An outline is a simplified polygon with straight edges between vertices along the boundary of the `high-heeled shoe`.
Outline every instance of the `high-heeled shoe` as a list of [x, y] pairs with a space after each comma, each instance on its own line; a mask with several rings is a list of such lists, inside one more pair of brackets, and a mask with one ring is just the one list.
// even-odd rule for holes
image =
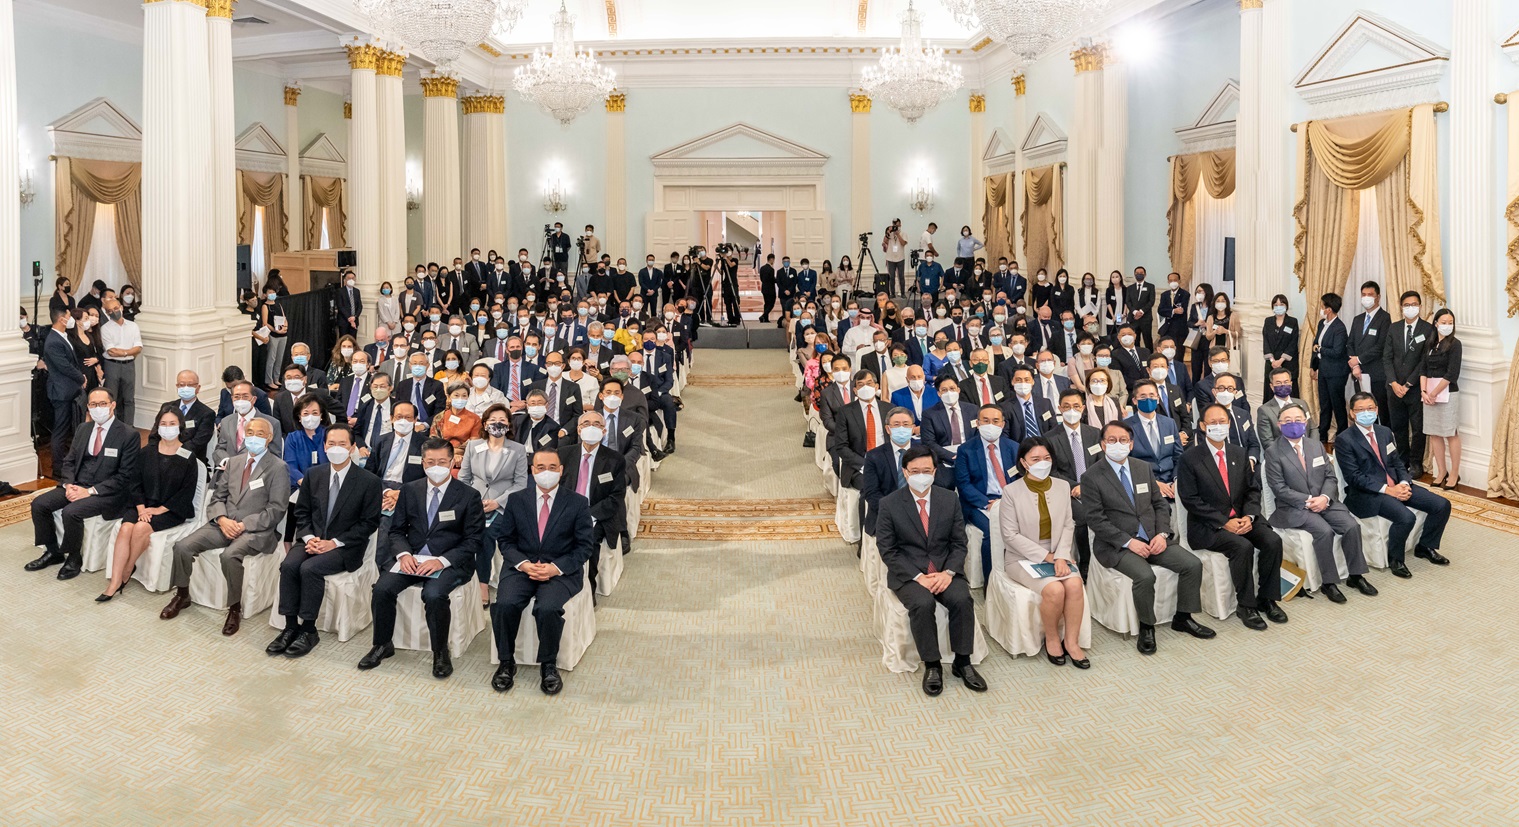
[[1431, 488], [1442, 488], [1446, 477], [1445, 475], [1437, 477], [1431, 475], [1431, 481], [1427, 484]]
[[1445, 490], [1456, 490], [1459, 485], [1459, 474], [1455, 478], [1447, 477], [1446, 481], [1440, 487]]
[[106, 592], [101, 593], [95, 600], [95, 602], [100, 603], [108, 602], [121, 593], [121, 592], [126, 586], [124, 585], [118, 588], [114, 593]]
[[1063, 653], [1057, 656], [1049, 652], [1048, 648], [1046, 648], [1046, 654], [1050, 663], [1057, 666], [1063, 666], [1066, 662], [1067, 658], [1065, 654]]

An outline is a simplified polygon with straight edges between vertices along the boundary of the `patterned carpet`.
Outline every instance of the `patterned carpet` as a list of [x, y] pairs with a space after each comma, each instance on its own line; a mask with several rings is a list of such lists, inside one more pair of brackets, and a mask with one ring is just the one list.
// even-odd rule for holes
[[[883, 668], [853, 550], [835, 538], [669, 540], [641, 534], [616, 594], [600, 602], [596, 640], [557, 698], [540, 695], [530, 668], [510, 695], [489, 690], [488, 637], [478, 637], [446, 683], [430, 679], [424, 654], [403, 651], [372, 674], [355, 671], [367, 634], [341, 645], [329, 637], [304, 660], [269, 659], [261, 651], [274, 632], [255, 620], [231, 640], [219, 635], [220, 617], [197, 607], [170, 624], [155, 618], [165, 599], [134, 586], [108, 605], [90, 603], [103, 584], [96, 574], [66, 583], [20, 571], [32, 552], [25, 524], [0, 530], [1, 696], [11, 700], [0, 736], [8, 782], [0, 791], [5, 824], [214, 825], [890, 825], [1511, 825], [1519, 822], [1519, 660], [1507, 621], [1519, 611], [1519, 575], [1512, 563], [1518, 541], [1472, 522], [1456, 521], [1444, 545], [1455, 563], [1442, 571], [1416, 560], [1412, 582], [1373, 574], [1382, 597], [1293, 601], [1291, 623], [1262, 634], [1221, 622], [1216, 641], [1193, 641], [1162, 630], [1159, 655], [1145, 659], [1113, 634], [1097, 628], [1087, 673], [997, 651], [982, 666], [992, 691], [976, 696], [953, 681], [937, 700], [922, 696], [916, 675], [892, 675]], [[696, 385], [686, 393], [679, 450], [657, 473], [649, 531], [678, 522], [827, 521], [821, 479], [801, 445], [802, 423], [784, 387]], [[778, 368], [776, 353], [702, 352], [700, 370], [716, 376], [758, 375]], [[734, 500], [771, 500], [755, 514]]]

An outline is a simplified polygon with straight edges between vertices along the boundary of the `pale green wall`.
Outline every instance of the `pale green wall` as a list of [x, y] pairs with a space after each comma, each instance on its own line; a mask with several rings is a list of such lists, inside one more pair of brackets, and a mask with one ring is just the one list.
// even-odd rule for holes
[[[600, 238], [605, 221], [605, 193], [603, 175], [606, 159], [604, 129], [606, 118], [604, 106], [593, 106], [566, 127], [514, 93], [507, 93], [506, 110], [509, 235], [509, 250], [497, 250], [514, 258], [518, 247], [527, 248], [535, 264], [543, 248], [543, 226], [561, 220], [570, 236], [577, 236], [587, 223], [597, 226]], [[568, 210], [555, 216], [543, 210], [543, 183], [552, 168], [568, 190]], [[608, 251], [615, 257], [619, 251]]]

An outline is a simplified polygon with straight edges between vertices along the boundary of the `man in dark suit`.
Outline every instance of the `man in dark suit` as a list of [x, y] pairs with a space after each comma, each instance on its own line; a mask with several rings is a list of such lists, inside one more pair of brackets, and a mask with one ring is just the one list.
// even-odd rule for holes
[[[1148, 377], [1147, 367], [1150, 351], [1137, 341], [1137, 334], [1135, 325], [1131, 323], [1120, 327], [1112, 350], [1113, 362], [1123, 376], [1127, 388], [1131, 390], [1136, 382]], [[1127, 289], [1131, 291], [1138, 285], [1130, 285]]]
[[339, 292], [337, 304], [337, 322], [339, 335], [357, 335], [358, 329], [358, 324], [363, 312], [363, 302], [359, 291], [356, 286], [356, 280], [352, 271], [345, 271], [343, 275], [343, 285]]
[[[181, 441], [192, 456], [205, 460], [209, 444], [215, 432], [215, 413], [210, 407], [199, 401], [200, 381], [195, 371], [184, 370], [176, 375], [176, 388], [178, 399], [160, 405], [159, 415], [172, 409], [180, 414], [183, 425], [181, 429]], [[149, 447], [155, 447], [160, 440], [156, 427], [149, 432]]]
[[656, 324], [644, 331], [644, 341], [641, 355], [630, 354], [629, 358], [636, 365], [641, 364], [641, 370], [631, 378], [632, 384], [645, 393], [650, 409], [650, 416], [657, 412], [661, 415], [665, 439], [661, 453], [672, 453], [675, 449], [675, 431], [677, 424], [678, 408], [671, 394], [673, 390], [678, 361], [675, 353], [669, 344], [671, 333], [662, 325]]
[[1058, 323], [1051, 319], [1051, 309], [1046, 305], [1039, 308], [1037, 318], [1028, 324], [1029, 349], [1036, 352], [1046, 350], [1053, 353], [1059, 337], [1056, 330]]
[[777, 294], [780, 302], [782, 313], [781, 317], [782, 325], [791, 312], [791, 308], [798, 296], [799, 284], [799, 275], [787, 256], [783, 259], [782, 266], [776, 270], [775, 277]]
[[[978, 406], [985, 404], [993, 404], [1001, 406], [1007, 411], [1012, 395], [1011, 376], [1003, 376], [992, 372], [990, 353], [984, 349], [972, 349], [969, 356], [970, 374], [968, 379], [959, 383], [960, 389], [968, 402]], [[1032, 382], [1032, 370], [1028, 381]]]
[[988, 510], [992, 502], [999, 500], [1003, 490], [1011, 481], [1017, 469], [1018, 444], [1005, 436], [1005, 422], [1002, 409], [994, 405], [983, 405], [978, 412], [976, 434], [967, 438], [957, 451], [955, 463], [956, 492], [959, 496], [964, 522], [980, 529], [983, 537], [981, 548], [982, 571], [988, 573], [992, 570], [990, 547], [991, 529]]
[[[1183, 454], [1177, 473], [1177, 493], [1187, 513], [1187, 537], [1192, 547], [1222, 553], [1228, 558], [1231, 576], [1238, 600], [1240, 621], [1248, 628], [1261, 631], [1268, 627], [1261, 614], [1275, 623], [1286, 623], [1288, 618], [1277, 604], [1281, 597], [1282, 540], [1262, 516], [1260, 480], [1241, 448], [1227, 440], [1230, 426], [1227, 408], [1215, 403], [1202, 412], [1203, 438]], [[1252, 590], [1252, 567], [1259, 587]]]
[[[958, 448], [968, 439], [975, 438], [979, 406], [965, 399], [954, 379], [945, 377], [938, 384], [938, 403], [925, 409], [921, 418], [919, 432], [921, 443], [934, 451], [938, 470], [935, 484], [953, 491], [956, 486], [954, 472]], [[911, 409], [903, 407], [909, 416], [914, 415]]]
[[[1240, 389], [1241, 385], [1239, 378], [1232, 374], [1225, 373], [1214, 377], [1213, 401], [1208, 404], [1218, 404], [1227, 408], [1227, 440], [1245, 450], [1252, 472], [1259, 468], [1263, 449], [1252, 424], [1253, 418], [1244, 394]], [[1203, 429], [1199, 426], [1192, 435], [1190, 440], [1196, 444], [1204, 439]]]
[[[1057, 363], [1054, 354], [1047, 350], [1036, 352], [1035, 361], [1034, 394], [1053, 407], [1058, 405], [1065, 392], [1071, 388], [1070, 379], [1056, 372]], [[1004, 365], [1008, 377], [1015, 368], [1009, 368]]]
[[[67, 454], [56, 455], [56, 477], [61, 484], [35, 497], [30, 505], [35, 544], [43, 548], [43, 555], [24, 565], [26, 571], [37, 571], [62, 563], [56, 579], [65, 580], [78, 576], [82, 567], [82, 545], [85, 519], [98, 516], [110, 519], [124, 506], [138, 480], [139, 438], [136, 429], [116, 418], [116, 400], [105, 388], [96, 388], [86, 397], [90, 421], [78, 426]], [[54, 522], [54, 512], [61, 513], [64, 530], [61, 547]]]
[[563, 433], [557, 421], [548, 415], [547, 400], [541, 390], [528, 391], [523, 410], [512, 415], [512, 423], [511, 432], [515, 441], [523, 445], [529, 450], [554, 449], [558, 447]]
[[564, 356], [557, 352], [551, 352], [545, 358], [545, 375], [529, 387], [529, 394], [534, 390], [543, 391], [547, 416], [558, 422], [567, 422], [576, 421], [582, 411], [582, 400], [578, 385], [563, 377], [564, 365]]
[[1190, 399], [1192, 387], [1192, 379], [1189, 366], [1178, 356], [1179, 352], [1176, 342], [1185, 340], [1167, 337], [1157, 341], [1157, 346], [1152, 355], [1151, 368], [1155, 367], [1153, 359], [1156, 355], [1163, 356], [1166, 360], [1165, 366], [1167, 370], [1166, 381], [1178, 388], [1184, 398]]
[[622, 455], [625, 462], [628, 485], [635, 490], [642, 490], [638, 465], [646, 451], [648, 406], [641, 394], [622, 373], [604, 378], [595, 406], [603, 418], [604, 446]]
[[936, 613], [940, 603], [948, 610], [951, 647], [954, 653], [952, 673], [974, 691], [985, 691], [988, 687], [971, 663], [975, 627], [974, 606], [968, 584], [963, 576], [967, 547], [966, 532], [955, 495], [932, 485], [936, 465], [931, 450], [918, 445], [903, 453], [903, 468], [906, 485], [881, 498], [875, 528], [879, 552], [887, 573], [887, 583], [906, 609], [913, 638], [925, 671], [923, 690], [932, 697], [942, 693], [943, 679]]
[[[1190, 403], [1184, 390], [1170, 380], [1172, 363], [1160, 352], [1152, 354], [1147, 361], [1148, 380], [1153, 383], [1160, 403], [1158, 410], [1163, 415], [1173, 420], [1178, 430], [1184, 433], [1191, 429], [1191, 410]], [[1139, 382], [1129, 389], [1131, 397], [1136, 392]], [[1183, 367], [1180, 373], [1187, 373]]]
[[1316, 334], [1310, 365], [1313, 376], [1317, 379], [1320, 404], [1320, 424], [1322, 437], [1328, 442], [1332, 421], [1336, 433], [1343, 433], [1348, 426], [1345, 399], [1346, 384], [1350, 377], [1348, 336], [1344, 324], [1337, 316], [1342, 306], [1342, 298], [1336, 293], [1325, 293], [1321, 299], [1323, 317]]
[[265, 650], [269, 656], [282, 654], [294, 658], [308, 654], [319, 642], [316, 624], [324, 595], [326, 576], [358, 570], [364, 559], [370, 539], [381, 521], [382, 486], [378, 476], [353, 464], [356, 448], [353, 430], [343, 422], [327, 427], [325, 442], [326, 464], [309, 469], [299, 485], [294, 511], [296, 542], [280, 565], [280, 590], [278, 612], [284, 619], [284, 629]]
[[1156, 300], [1155, 287], [1146, 281], [1147, 272], [1143, 266], [1134, 267], [1134, 282], [1125, 288], [1124, 307], [1130, 311], [1128, 323], [1138, 336], [1137, 343], [1145, 348], [1147, 353], [1153, 346], [1153, 311]]
[[647, 307], [654, 307], [660, 305], [660, 291], [664, 281], [664, 269], [658, 266], [654, 254], [647, 254], [645, 267], [639, 270], [637, 277], [640, 292]]
[[521, 410], [523, 397], [531, 384], [537, 381], [541, 373], [539, 368], [533, 361], [524, 359], [524, 345], [522, 339], [514, 335], [507, 340], [507, 360], [500, 362], [493, 367], [491, 385], [501, 392], [512, 406], [513, 411]]
[[[577, 440], [558, 449], [564, 487], [587, 500], [594, 523], [594, 552], [589, 559], [589, 581], [594, 593], [598, 580], [600, 546], [605, 542], [615, 550], [624, 547], [619, 542], [626, 531], [625, 499], [628, 488], [628, 465], [621, 453], [603, 442], [612, 438], [607, 432], [608, 423], [601, 412], [590, 411], [581, 415], [577, 422]], [[538, 461], [535, 451], [535, 466]]]
[[1026, 368], [1017, 368], [1013, 374], [1012, 393], [1001, 401], [981, 404], [995, 404], [1003, 410], [1006, 436], [1015, 443], [1021, 444], [1025, 438], [1041, 435], [1055, 423], [1056, 417], [1052, 404], [1033, 394], [1033, 373]]
[[875, 376], [866, 371], [859, 371], [853, 376], [854, 386], [853, 401], [843, 406], [835, 415], [835, 428], [828, 433], [827, 449], [833, 460], [840, 486], [859, 489], [864, 457], [869, 451], [888, 442], [886, 425], [891, 407], [887, 402], [878, 398]]
[[906, 485], [902, 470], [902, 458], [905, 451], [914, 446], [924, 444], [914, 439], [912, 414], [901, 408], [893, 407], [888, 414], [888, 442], [868, 452], [865, 457], [861, 486], [862, 518], [862, 531], [871, 536], [875, 536], [875, 526], [881, 497]]
[[393, 407], [396, 403], [391, 394], [392, 382], [388, 374], [380, 373], [373, 378], [368, 393], [349, 422], [354, 429], [355, 457], [360, 465], [364, 464], [369, 452], [385, 435], [389, 434]]
[[1371, 392], [1377, 401], [1381, 424], [1386, 425], [1389, 410], [1385, 366], [1385, 348], [1392, 322], [1388, 313], [1380, 307], [1381, 298], [1380, 287], [1376, 281], [1367, 281], [1360, 288], [1360, 301], [1363, 311], [1354, 318], [1348, 331], [1351, 374], [1356, 390], [1360, 390], [1363, 376], [1369, 377]]
[[1208, 369], [1200, 379], [1191, 386], [1190, 397], [1196, 405], [1197, 410], [1201, 410], [1214, 402], [1214, 383], [1218, 377], [1230, 372], [1231, 365], [1229, 351], [1221, 347], [1213, 347], [1208, 349], [1207, 356]]
[[874, 374], [879, 382], [884, 372], [892, 366], [889, 336], [884, 330], [878, 330], [873, 334], [872, 349], [863, 353], [860, 357], [860, 369], [867, 370]]
[[1090, 547], [1084, 503], [1081, 499], [1081, 479], [1090, 465], [1098, 461], [1102, 454], [1102, 435], [1099, 429], [1085, 424], [1085, 396], [1080, 390], [1068, 389], [1059, 399], [1059, 423], [1045, 434], [1053, 460], [1053, 475], [1071, 484], [1072, 510], [1076, 531], [1075, 538], [1079, 568], [1085, 578], [1090, 562]]
[[416, 418], [419, 423], [427, 424], [442, 411], [446, 398], [442, 384], [432, 377], [426, 353], [414, 352], [409, 355], [409, 375], [398, 384], [394, 396], [397, 401], [405, 401], [411, 403], [416, 412]]
[[776, 284], [775, 257], [773, 253], [766, 256], [765, 263], [759, 267], [758, 273], [763, 301], [763, 309], [759, 321], [767, 324], [770, 320], [770, 314], [774, 310], [777, 296]]
[[451, 618], [449, 593], [471, 580], [475, 569], [475, 554], [481, 553], [486, 524], [480, 495], [471, 487], [452, 479], [453, 447], [444, 439], [432, 438], [422, 444], [423, 468], [427, 478], [403, 485], [390, 526], [388, 547], [383, 543], [378, 558], [379, 578], [374, 587], [372, 604], [374, 620], [373, 648], [357, 663], [360, 670], [372, 669], [395, 653], [391, 643], [396, 617], [396, 599], [406, 588], [421, 586], [433, 657], [433, 677], [446, 679], [453, 671], [448, 646], [448, 635]]
[[1184, 451], [1185, 441], [1175, 420], [1161, 414], [1158, 387], [1152, 380], [1146, 379], [1136, 384], [1133, 390], [1133, 402], [1136, 412], [1124, 420], [1133, 430], [1132, 457], [1150, 464], [1163, 496], [1174, 500], [1176, 475], [1179, 461]]
[[87, 383], [83, 365], [73, 348], [67, 334], [67, 323], [71, 317], [67, 308], [58, 307], [51, 310], [52, 328], [43, 340], [42, 359], [47, 368], [47, 396], [52, 405], [51, 457], [55, 467], [53, 477], [59, 477], [58, 470], [70, 447], [69, 440], [76, 426], [78, 398]]
[[1158, 338], [1168, 338], [1174, 341], [1183, 339], [1187, 332], [1187, 315], [1190, 298], [1188, 292], [1181, 287], [1178, 273], [1174, 272], [1168, 275], [1167, 289], [1160, 294], [1156, 310], [1158, 323]]
[[1103, 427], [1104, 459], [1091, 464], [1081, 479], [1081, 497], [1089, 526], [1095, 538], [1093, 553], [1101, 564], [1130, 578], [1140, 629], [1137, 647], [1142, 654], [1155, 653], [1155, 578], [1153, 565], [1175, 571], [1179, 575], [1177, 613], [1172, 620], [1172, 628], [1202, 639], [1214, 638], [1216, 632], [1192, 619], [1192, 614], [1201, 611], [1202, 564], [1195, 555], [1172, 543], [1171, 511], [1147, 463], [1130, 459], [1133, 438], [1130, 426], [1116, 420]]
[[216, 416], [218, 425], [225, 418], [234, 413], [232, 389], [237, 383], [248, 381], [251, 386], [253, 408], [272, 419], [273, 411], [268, 394], [254, 382], [247, 380], [242, 369], [235, 364], [224, 369], [222, 373], [223, 388], [220, 393]]
[[1390, 340], [1384, 343], [1384, 377], [1388, 384], [1386, 420], [1392, 431], [1401, 460], [1414, 478], [1422, 476], [1426, 441], [1423, 432], [1423, 410], [1421, 395], [1421, 381], [1428, 352], [1436, 337], [1433, 327], [1420, 317], [1422, 297], [1417, 291], [1407, 291], [1400, 298], [1402, 320], [1389, 328], [1388, 335]]
[[470, 261], [465, 263], [463, 269], [463, 279], [469, 296], [489, 298], [488, 287], [494, 269], [492, 265], [481, 260], [479, 248], [472, 248]]
[[497, 514], [500, 551], [503, 561], [496, 598], [490, 609], [499, 663], [490, 683], [495, 692], [506, 692], [514, 686], [516, 639], [522, 613], [531, 601], [539, 644], [540, 688], [546, 695], [558, 694], [563, 684], [556, 664], [564, 625], [564, 605], [583, 588], [581, 567], [596, 560], [598, 545], [594, 538], [592, 509], [584, 495], [578, 494], [564, 474], [566, 467], [557, 453], [548, 449], [535, 451], [532, 458], [533, 486], [511, 493]]
[[1381, 516], [1392, 523], [1388, 538], [1387, 557], [1391, 572], [1402, 579], [1412, 577], [1404, 561], [1407, 540], [1415, 525], [1413, 510], [1425, 512], [1426, 520], [1414, 555], [1437, 565], [1448, 565], [1449, 561], [1438, 551], [1451, 510], [1449, 501], [1427, 489], [1412, 484], [1412, 478], [1398, 453], [1390, 430], [1378, 425], [1375, 397], [1367, 393], [1357, 393], [1350, 402], [1356, 425], [1336, 436], [1334, 456], [1345, 478], [1345, 505], [1358, 517]]

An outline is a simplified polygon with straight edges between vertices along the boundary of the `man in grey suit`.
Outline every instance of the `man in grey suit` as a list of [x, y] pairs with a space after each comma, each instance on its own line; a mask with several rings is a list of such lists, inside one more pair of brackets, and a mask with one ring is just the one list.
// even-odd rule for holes
[[463, 359], [461, 366], [466, 372], [481, 355], [481, 347], [476, 337], [465, 330], [465, 317], [456, 313], [449, 318], [449, 324], [446, 330], [438, 334], [439, 348], [446, 350], [457, 350]]
[[1110, 422], [1103, 429], [1104, 460], [1091, 463], [1081, 480], [1081, 498], [1094, 539], [1092, 551], [1101, 564], [1130, 578], [1140, 630], [1137, 648], [1143, 655], [1156, 652], [1154, 604], [1155, 578], [1152, 566], [1170, 569], [1179, 575], [1177, 612], [1172, 620], [1172, 628], [1204, 640], [1216, 636], [1213, 630], [1196, 622], [1190, 615], [1201, 610], [1200, 593], [1203, 566], [1197, 557], [1178, 546], [1169, 545], [1174, 533], [1170, 510], [1148, 463], [1128, 459], [1134, 442], [1131, 427], [1120, 421]]
[[267, 448], [276, 457], [282, 457], [283, 439], [282, 430], [277, 420], [256, 410], [254, 406], [253, 384], [246, 380], [237, 380], [230, 389], [233, 409], [232, 414], [222, 419], [216, 428], [216, 436], [210, 459], [210, 467], [214, 470], [219, 470], [228, 458], [244, 451], [244, 442], [249, 425], [255, 420], [263, 420], [269, 427]]
[[[1256, 413], [1257, 437], [1262, 447], [1263, 452], [1269, 450], [1281, 436], [1278, 424], [1280, 414], [1289, 407], [1294, 406], [1307, 410], [1307, 402], [1291, 395], [1292, 383], [1292, 373], [1284, 368], [1273, 369], [1270, 375], [1270, 385], [1274, 396], [1262, 402]], [[1307, 438], [1312, 441], [1318, 443], [1318, 430], [1311, 416], [1306, 418]]]
[[1312, 536], [1315, 554], [1323, 579], [1322, 593], [1335, 603], [1345, 603], [1346, 599], [1339, 588], [1339, 573], [1333, 554], [1334, 538], [1339, 535], [1349, 575], [1345, 583], [1369, 597], [1379, 593], [1365, 578], [1368, 567], [1363, 554], [1359, 523], [1338, 497], [1338, 481], [1322, 446], [1309, 429], [1306, 405], [1297, 404], [1281, 408], [1274, 424], [1282, 435], [1266, 452], [1264, 470], [1266, 482], [1275, 499], [1275, 509], [1268, 519], [1273, 527], [1305, 530]]
[[248, 423], [244, 440], [245, 451], [230, 458], [225, 472], [217, 480], [214, 494], [207, 511], [207, 523], [174, 544], [172, 583], [175, 589], [170, 601], [160, 614], [161, 619], [172, 619], [191, 604], [189, 588], [194, 560], [202, 552], [222, 548], [221, 564], [228, 588], [229, 607], [222, 634], [235, 635], [240, 626], [244, 557], [272, 553], [280, 541], [278, 526], [290, 503], [290, 476], [286, 464], [271, 452], [272, 427], [266, 419], [256, 418]]

